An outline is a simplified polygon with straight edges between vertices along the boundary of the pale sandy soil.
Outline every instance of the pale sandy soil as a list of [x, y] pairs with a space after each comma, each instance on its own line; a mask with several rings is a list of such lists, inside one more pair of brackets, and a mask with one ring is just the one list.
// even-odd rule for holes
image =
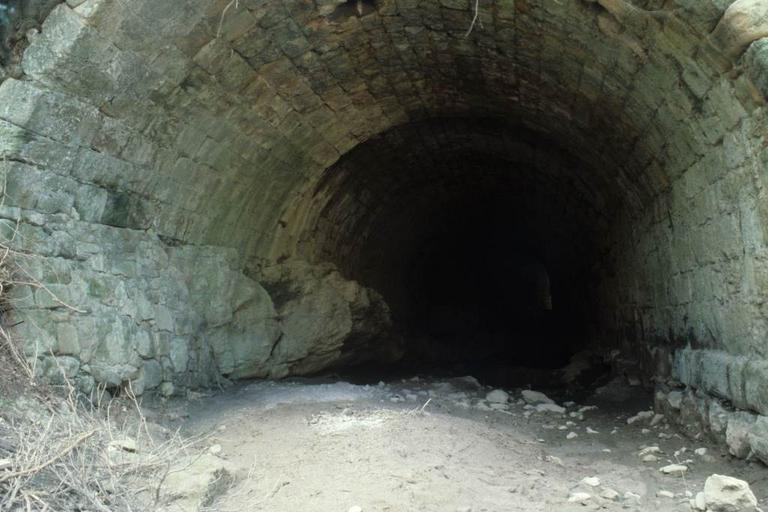
[[[511, 405], [492, 411], [484, 399], [490, 388], [475, 385], [471, 380], [408, 379], [377, 385], [359, 385], [323, 380], [304, 380], [300, 382], [254, 382], [176, 407], [182, 430], [190, 434], [215, 433], [206, 441], [228, 466], [233, 477], [212, 499], [207, 511], [345, 512], [358, 505], [364, 512], [385, 511], [396, 512], [629, 510], [666, 512], [690, 510], [688, 496], [700, 491], [707, 476], [717, 472], [747, 480], [760, 500], [768, 495], [768, 474], [764, 466], [731, 459], [722, 449], [706, 441], [684, 438], [663, 421], [652, 427], [646, 421], [628, 425], [627, 418], [650, 407], [650, 397], [641, 391], [616, 384], [569, 407], [565, 415], [530, 411], [520, 399], [520, 390], [510, 390]], [[657, 462], [642, 462], [637, 451], [648, 445], [658, 445], [662, 452]], [[678, 461], [690, 467], [686, 475], [663, 475], [659, 468]], [[576, 491], [591, 495], [584, 504], [567, 502]], [[601, 483], [594, 487], [581, 482], [584, 477], [597, 477]], [[614, 500], [600, 496], [610, 489], [619, 494]], [[579, 415], [577, 411], [586, 404], [598, 406]], [[704, 456], [693, 453], [695, 448], [708, 448]], [[658, 496], [659, 491], [670, 491], [675, 497]], [[552, 395], [562, 404], [568, 397]], [[571, 431], [578, 437], [566, 439]]]

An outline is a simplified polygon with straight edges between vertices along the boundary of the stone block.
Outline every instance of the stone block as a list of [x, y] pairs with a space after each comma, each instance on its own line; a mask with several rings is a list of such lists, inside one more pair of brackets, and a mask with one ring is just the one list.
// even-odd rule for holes
[[762, 416], [758, 416], [748, 432], [747, 437], [752, 454], [762, 461], [764, 463], [768, 464], [768, 417]]
[[768, 414], [768, 380], [765, 375], [768, 375], [768, 361], [760, 359], [752, 359], [745, 364], [743, 374], [745, 403], [752, 409], [762, 414]]
[[750, 432], [757, 419], [756, 415], [744, 411], [732, 413], [729, 418], [726, 430], [726, 442], [730, 453], [735, 456], [741, 458], [746, 458], [751, 452], [751, 445], [749, 439]]
[[768, 99], [768, 37], [756, 41], [750, 46], [744, 58], [747, 73], [750, 79], [766, 99]]

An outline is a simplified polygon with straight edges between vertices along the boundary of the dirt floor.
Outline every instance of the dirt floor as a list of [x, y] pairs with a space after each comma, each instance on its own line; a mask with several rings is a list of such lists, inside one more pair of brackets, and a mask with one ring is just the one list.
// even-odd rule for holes
[[[650, 414], [627, 422], [640, 411], [650, 411], [651, 399], [648, 393], [615, 380], [574, 404], [565, 396], [551, 395], [567, 412], [542, 412], [521, 399], [521, 390], [509, 390], [509, 403], [492, 403], [485, 398], [491, 390], [470, 377], [443, 380], [415, 378], [368, 385], [318, 379], [242, 384], [214, 396], [192, 395], [193, 401], [166, 404], [164, 415], [189, 435], [207, 435], [207, 455], [221, 465], [197, 499], [209, 511], [305, 511], [480, 512], [601, 510], [676, 511], [691, 510], [690, 498], [702, 489], [705, 479], [715, 472], [747, 480], [762, 504], [768, 495], [768, 473], [762, 465], [732, 459], [721, 447], [683, 437], [662, 419]], [[171, 501], [164, 510], [189, 510], [190, 500]], [[684, 464], [688, 472], [663, 474], [660, 469], [671, 464]]]

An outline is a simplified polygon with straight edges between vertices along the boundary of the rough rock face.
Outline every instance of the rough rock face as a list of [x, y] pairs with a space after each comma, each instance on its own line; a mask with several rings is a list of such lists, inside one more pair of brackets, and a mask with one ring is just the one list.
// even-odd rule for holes
[[353, 281], [344, 279], [332, 265], [311, 265], [299, 260], [267, 268], [264, 272], [263, 284], [274, 301], [280, 322], [282, 335], [273, 350], [270, 377], [280, 377], [290, 374], [308, 374], [331, 366], [370, 359], [393, 360], [400, 356], [400, 349], [391, 332], [392, 326], [389, 309], [380, 294]]
[[706, 506], [706, 510], [713, 512], [752, 512], [757, 510], [757, 501], [747, 482], [732, 477], [714, 474], [706, 480], [704, 488], [704, 499]]
[[713, 40], [724, 52], [733, 58], [739, 57], [752, 42], [768, 36], [768, 4], [763, 0], [737, 0], [728, 8], [712, 34]]
[[[130, 385], [135, 394], [157, 389], [168, 395], [181, 388], [212, 385], [222, 378], [278, 377], [315, 372], [336, 363], [379, 357], [383, 348], [369, 346], [391, 327], [388, 308], [377, 293], [345, 279], [330, 266], [318, 267], [296, 263], [269, 269], [270, 294], [260, 283], [242, 273], [236, 251], [216, 247], [169, 244], [140, 231], [127, 231], [93, 226], [81, 231], [74, 224], [47, 224], [53, 229], [61, 228], [62, 236], [78, 240], [76, 248], [50, 247], [53, 256], [41, 267], [35, 258], [27, 262], [33, 277], [45, 285], [45, 289], [15, 288], [13, 300], [18, 335], [39, 376], [58, 383], [68, 380], [87, 393], [97, 384], [113, 389]], [[62, 307], [65, 302], [78, 311]], [[41, 244], [36, 250], [50, 250]]]

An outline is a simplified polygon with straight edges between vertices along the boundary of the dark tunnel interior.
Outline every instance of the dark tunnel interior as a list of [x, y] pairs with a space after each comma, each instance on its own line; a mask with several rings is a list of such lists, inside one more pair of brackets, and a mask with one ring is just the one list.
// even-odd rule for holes
[[358, 147], [327, 172], [327, 178], [318, 188], [328, 192], [319, 221], [321, 257], [335, 262], [345, 273], [380, 292], [390, 306], [397, 329], [406, 341], [403, 363], [412, 367], [481, 374], [547, 371], [565, 366], [573, 355], [586, 346], [595, 321], [597, 261], [605, 245], [607, 219], [616, 203], [601, 175], [544, 134], [498, 120], [457, 118], [437, 120], [399, 128]]

